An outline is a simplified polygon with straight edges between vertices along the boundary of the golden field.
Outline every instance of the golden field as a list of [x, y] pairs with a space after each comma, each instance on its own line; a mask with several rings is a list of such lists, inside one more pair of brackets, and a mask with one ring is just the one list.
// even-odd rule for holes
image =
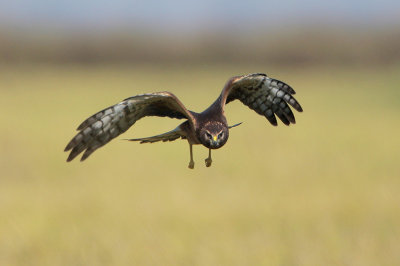
[[[0, 67], [0, 125], [0, 265], [337, 265], [400, 265], [400, 89], [400, 67], [366, 68], [358, 67], [280, 68], [264, 65], [234, 66], [205, 64], [197, 66], [169, 66], [17, 65]], [[76, 127], [88, 116], [127, 97], [147, 92], [167, 90], [176, 94], [190, 110], [203, 111], [217, 96], [230, 75], [264, 72], [293, 86], [304, 113], [296, 113], [297, 125], [272, 127], [265, 119], [238, 102], [228, 104], [226, 112], [230, 124], [244, 122], [241, 126], [231, 130], [229, 142], [221, 149], [213, 152], [213, 166], [207, 169], [203, 163], [209, 152], [205, 147], [194, 146], [195, 170], [188, 169], [189, 149], [187, 142], [181, 140], [170, 143], [142, 144], [127, 142], [118, 139], [151, 136], [171, 130], [182, 121], [163, 118], [148, 118], [140, 120], [129, 131], [93, 154], [87, 161], [66, 163], [67, 154], [62, 151], [74, 134]]]

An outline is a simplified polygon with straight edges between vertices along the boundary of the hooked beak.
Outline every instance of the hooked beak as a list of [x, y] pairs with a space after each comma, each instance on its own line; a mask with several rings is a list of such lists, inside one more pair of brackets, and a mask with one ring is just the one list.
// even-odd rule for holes
[[210, 144], [211, 146], [211, 148], [217, 147], [218, 145], [218, 141], [217, 136], [213, 136], [213, 137]]

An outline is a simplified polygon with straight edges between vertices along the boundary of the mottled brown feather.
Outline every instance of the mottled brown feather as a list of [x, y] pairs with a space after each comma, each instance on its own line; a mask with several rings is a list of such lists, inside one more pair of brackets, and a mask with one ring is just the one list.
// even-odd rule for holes
[[70, 161], [84, 151], [84, 153], [81, 159], [83, 161], [93, 152], [130, 128], [136, 121], [146, 116], [157, 116], [181, 119], [188, 119], [191, 126], [194, 126], [195, 120], [192, 114], [179, 100], [176, 96], [168, 92], [154, 93], [139, 95], [128, 98], [117, 104], [104, 109], [90, 117], [80, 124], [78, 128], [79, 132], [66, 146], [65, 151], [72, 150], [67, 160]]
[[277, 122], [275, 115], [287, 126], [291, 123], [295, 124], [295, 117], [288, 104], [292, 106], [296, 111], [303, 112], [302, 108], [295, 98], [292, 95], [296, 93], [290, 86], [285, 83], [278, 80], [269, 78], [264, 74], [258, 73], [235, 77], [228, 80], [220, 96], [220, 105], [223, 110], [226, 104], [237, 99], [254, 111], [261, 115], [265, 116], [272, 125], [276, 126]]

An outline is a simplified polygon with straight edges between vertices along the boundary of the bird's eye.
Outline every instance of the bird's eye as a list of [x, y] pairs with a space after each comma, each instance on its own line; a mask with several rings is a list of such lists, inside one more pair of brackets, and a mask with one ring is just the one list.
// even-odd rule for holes
[[222, 138], [224, 133], [225, 132], [222, 132], [218, 134], [218, 139]]
[[211, 139], [212, 137], [212, 135], [210, 133], [206, 132], [206, 134], [207, 138]]

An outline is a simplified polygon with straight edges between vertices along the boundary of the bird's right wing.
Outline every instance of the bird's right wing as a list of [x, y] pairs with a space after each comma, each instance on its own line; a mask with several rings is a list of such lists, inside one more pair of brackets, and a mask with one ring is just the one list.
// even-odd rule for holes
[[139, 95], [128, 98], [121, 102], [105, 109], [95, 114], [84, 121], [78, 128], [79, 133], [69, 142], [64, 151], [72, 150], [68, 157], [67, 161], [71, 161], [82, 152], [85, 151], [80, 161], [85, 160], [88, 156], [96, 150], [127, 130], [138, 120], [146, 116], [157, 116], [184, 119], [188, 119], [189, 124], [193, 127], [195, 122], [193, 116], [179, 100], [176, 96], [168, 92], [154, 93]]

